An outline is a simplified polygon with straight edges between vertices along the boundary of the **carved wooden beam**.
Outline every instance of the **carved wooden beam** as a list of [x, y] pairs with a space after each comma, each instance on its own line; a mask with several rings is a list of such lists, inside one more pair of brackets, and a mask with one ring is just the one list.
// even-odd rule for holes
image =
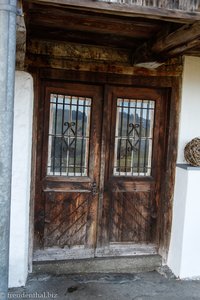
[[193, 24], [188, 24], [183, 26], [179, 29], [165, 36], [159, 37], [155, 42], [151, 41], [145, 43], [136, 50], [133, 54], [133, 64], [136, 65], [149, 67], [161, 65], [166, 59], [180, 55], [184, 54], [187, 50], [191, 49], [199, 45], [200, 31], [200, 22], [196, 22]]

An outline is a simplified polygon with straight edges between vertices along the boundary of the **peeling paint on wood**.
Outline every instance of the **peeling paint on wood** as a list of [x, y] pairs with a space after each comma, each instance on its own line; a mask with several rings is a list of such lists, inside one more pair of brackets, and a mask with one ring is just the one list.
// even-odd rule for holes
[[28, 52], [32, 54], [39, 55], [44, 55], [50, 58], [59, 58], [86, 61], [107, 61], [121, 63], [130, 63], [130, 53], [126, 50], [118, 49], [106, 47], [86, 45], [83, 45], [72, 43], [49, 41], [44, 41], [30, 40], [28, 47]]
[[125, 4], [129, 4], [147, 7], [163, 8], [170, 9], [176, 9], [180, 10], [193, 11], [198, 9], [200, 4], [200, 1], [198, 0], [190, 0], [192, 1], [186, 0], [95, 0], [98, 2], [116, 3]]
[[176, 59], [176, 63], [170, 63], [170, 61], [164, 65], [156, 69], [148, 69], [139, 67], [135, 67], [128, 65], [117, 63], [108, 63], [110, 62], [105, 63], [93, 62], [94, 61], [88, 62], [67, 60], [55, 58], [51, 58], [47, 56], [34, 55], [28, 54], [26, 60], [26, 64], [29, 68], [33, 67], [58, 69], [80, 71], [86, 71], [103, 73], [114, 74], [121, 74], [141, 76], [163, 76], [161, 77], [170, 76], [180, 76], [182, 73], [183, 67], [182, 63], [177, 60]]

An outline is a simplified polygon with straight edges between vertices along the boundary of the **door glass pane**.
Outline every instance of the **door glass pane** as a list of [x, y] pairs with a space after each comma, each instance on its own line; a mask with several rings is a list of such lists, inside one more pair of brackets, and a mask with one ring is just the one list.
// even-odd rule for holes
[[113, 172], [115, 176], [151, 176], [152, 147], [154, 120], [155, 101], [149, 100], [142, 100], [118, 98], [117, 101], [116, 127], [115, 134], [115, 142], [114, 165], [114, 172]]
[[90, 135], [90, 126], [91, 108], [92, 98], [79, 97], [57, 94], [51, 94], [50, 99], [49, 133], [48, 152], [48, 158], [47, 175], [66, 176], [87, 176], [88, 174], [89, 141]]

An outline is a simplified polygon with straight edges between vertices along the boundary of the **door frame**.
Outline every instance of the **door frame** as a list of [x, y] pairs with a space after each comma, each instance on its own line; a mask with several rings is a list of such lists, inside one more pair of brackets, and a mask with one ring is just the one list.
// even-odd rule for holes
[[[44, 82], [58, 81], [79, 83], [109, 85], [131, 86], [141, 88], [145, 87], [152, 88], [164, 89], [169, 103], [167, 113], [168, 124], [166, 124], [166, 146], [165, 163], [163, 161], [161, 185], [161, 196], [162, 200], [160, 204], [160, 208], [158, 218], [159, 229], [158, 236], [158, 251], [166, 261], [168, 252], [171, 233], [172, 215], [172, 208], [175, 178], [175, 172], [177, 152], [179, 116], [180, 94], [181, 80], [179, 76], [175, 77], [176, 76], [134, 76], [118, 74], [91, 72], [50, 69], [36, 69], [31, 71], [34, 79], [34, 113], [33, 128], [35, 128], [35, 132], [33, 136], [32, 175], [31, 200], [31, 212], [30, 216], [31, 222], [30, 249], [30, 255], [33, 251], [34, 230], [33, 226], [34, 212], [34, 202], [36, 186], [35, 182], [36, 170], [36, 162], [37, 158], [36, 154], [38, 150], [37, 136], [39, 131], [41, 130], [39, 122], [40, 105]], [[106, 96], [107, 90], [105, 87], [105, 93], [104, 97]], [[103, 141], [101, 147], [105, 147]], [[104, 168], [104, 164], [102, 164], [100, 168]], [[99, 202], [102, 201], [101, 196]]]

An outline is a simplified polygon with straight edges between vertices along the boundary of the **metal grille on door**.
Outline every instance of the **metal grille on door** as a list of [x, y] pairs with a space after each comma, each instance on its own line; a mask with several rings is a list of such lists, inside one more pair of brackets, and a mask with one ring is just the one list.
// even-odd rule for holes
[[153, 135], [154, 121], [154, 117], [155, 101], [145, 100], [126, 99], [118, 98], [117, 101], [117, 112], [116, 121], [115, 142], [114, 169], [113, 175], [118, 176], [149, 176], [151, 173], [152, 145]]
[[49, 132], [48, 162], [47, 173], [48, 175], [67, 176], [87, 176], [88, 172], [88, 157], [89, 149], [90, 127], [91, 104], [92, 100], [91, 98], [78, 97], [66, 95], [55, 94], [51, 94], [50, 99], [50, 109]]

